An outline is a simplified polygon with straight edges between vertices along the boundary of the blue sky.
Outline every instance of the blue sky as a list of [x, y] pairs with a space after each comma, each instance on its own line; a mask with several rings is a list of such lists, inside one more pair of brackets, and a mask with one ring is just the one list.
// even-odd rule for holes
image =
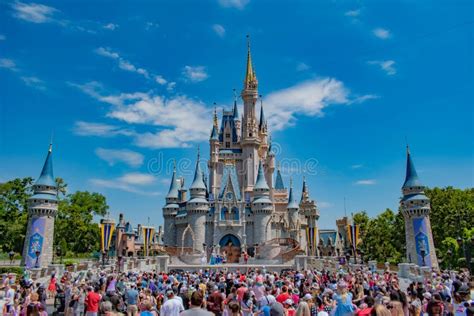
[[199, 144], [204, 158], [208, 157], [208, 139], [212, 122], [213, 105], [231, 107], [234, 87], [240, 93], [245, 69], [246, 35], [250, 33], [253, 59], [273, 140], [278, 151], [277, 159], [291, 162], [291, 166], [282, 169], [287, 186], [291, 172], [297, 191], [301, 189], [302, 169], [306, 169], [310, 191], [320, 208], [320, 228], [334, 227], [336, 218], [344, 215], [344, 196], [348, 213], [366, 209], [372, 216], [387, 208], [397, 209], [405, 170], [405, 146], [407, 138], [421, 179], [427, 186], [473, 187], [474, 144], [473, 3], [469, 1], [299, 1], [210, 0], [206, 1], [59, 1], [23, 2], [3, 1], [0, 5], [0, 167], [0, 181], [27, 176], [38, 177], [53, 132], [55, 175], [63, 177], [71, 190], [97, 191], [106, 195], [113, 215], [123, 212], [134, 223], [150, 221], [157, 225], [162, 223], [161, 210], [169, 183], [171, 159], [176, 158], [180, 170], [189, 180]]

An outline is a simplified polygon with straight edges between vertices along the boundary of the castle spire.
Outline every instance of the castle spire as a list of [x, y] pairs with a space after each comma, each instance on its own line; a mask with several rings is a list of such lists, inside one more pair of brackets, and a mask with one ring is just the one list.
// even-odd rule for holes
[[35, 184], [36, 185], [43, 185], [52, 187], [56, 187], [56, 183], [54, 179], [53, 171], [52, 154], [52, 142], [50, 142], [47, 155], [40, 175]]
[[404, 183], [402, 187], [404, 188], [406, 187], [410, 187], [421, 186], [414, 164], [412, 160], [408, 144], [407, 146], [407, 156], [406, 171], [406, 175]]
[[281, 173], [280, 169], [280, 165], [278, 165], [277, 172], [277, 174], [275, 184], [275, 189], [278, 190], [283, 190], [285, 189]]
[[290, 186], [289, 197], [288, 202], [287, 209], [299, 209], [299, 207], [298, 203], [295, 198], [293, 192], [293, 187], [292, 180], [290, 177]]
[[254, 189], [260, 189], [269, 190], [269, 188], [265, 178], [262, 162], [260, 160], [258, 171], [257, 178]]
[[206, 190], [206, 187], [203, 180], [203, 172], [201, 171], [200, 164], [200, 151], [198, 146], [198, 151], [197, 156], [196, 167], [193, 182], [190, 187], [190, 189], [202, 189]]
[[247, 60], [246, 73], [244, 83], [244, 89], [256, 89], [257, 81], [256, 74], [253, 68], [250, 45], [250, 38], [248, 34], [247, 36], [247, 49], [248, 47]]
[[260, 114], [259, 129], [259, 130], [263, 130], [265, 125], [266, 125], [266, 121], [264, 113], [262, 97], [260, 94], [261, 108]]
[[303, 181], [302, 192], [301, 201], [307, 201], [309, 198], [309, 194], [306, 182], [305, 176], [303, 176]]
[[173, 173], [168, 193], [166, 197], [167, 198], [178, 198], [179, 192], [178, 183], [176, 177], [176, 163], [174, 160]]
[[216, 103], [214, 103], [214, 107], [213, 120], [213, 124], [217, 131], [218, 127], [218, 119], [217, 114]]

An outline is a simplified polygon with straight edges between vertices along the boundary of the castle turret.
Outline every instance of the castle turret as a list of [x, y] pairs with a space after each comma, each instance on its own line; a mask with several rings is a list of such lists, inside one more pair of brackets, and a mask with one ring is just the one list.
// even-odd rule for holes
[[300, 204], [300, 218], [302, 219], [301, 232], [306, 234], [306, 238], [302, 238], [301, 243], [301, 247], [307, 250], [307, 255], [314, 256], [318, 255], [318, 251], [317, 246], [319, 242], [318, 240], [317, 227], [317, 221], [320, 215], [316, 205], [315, 201], [310, 199], [308, 186], [304, 177], [303, 179], [302, 192]]
[[241, 121], [239, 115], [238, 107], [237, 104], [237, 100], [234, 100], [233, 114], [235, 126], [237, 133], [237, 137], [239, 142], [241, 138]]
[[299, 206], [295, 196], [293, 193], [293, 186], [291, 178], [290, 180], [290, 188], [287, 208], [289, 221], [290, 221], [290, 234], [293, 239], [298, 240], [299, 218]]
[[186, 205], [187, 214], [190, 230], [191, 230], [190, 235], [192, 239], [192, 243], [186, 240], [184, 246], [188, 247], [192, 247], [195, 249], [202, 250], [205, 242], [205, 225], [206, 215], [209, 209], [209, 204], [206, 195], [207, 190], [204, 182], [203, 175], [200, 166], [200, 159], [199, 148], [198, 153], [195, 172], [193, 181], [189, 189], [190, 193], [190, 199]]
[[55, 218], [58, 209], [57, 188], [53, 173], [52, 152], [52, 144], [50, 144], [46, 158], [40, 176], [33, 186], [33, 195], [28, 200], [28, 220], [27, 229], [23, 251], [22, 264], [29, 268], [41, 267], [45, 267], [51, 263], [53, 258], [53, 248], [54, 226]]
[[405, 222], [406, 244], [407, 258], [409, 262], [413, 262], [421, 266], [426, 266], [438, 268], [438, 263], [435, 251], [429, 214], [431, 210], [430, 205], [430, 200], [424, 193], [425, 186], [421, 184], [414, 166], [409, 149], [407, 146], [407, 153], [406, 176], [402, 189], [403, 197], [400, 202], [401, 209]]
[[250, 41], [248, 41], [248, 47], [246, 71], [243, 88], [241, 95], [244, 105], [244, 113], [242, 123], [242, 132], [241, 139], [243, 168], [246, 175], [243, 185], [246, 192], [251, 191], [256, 180], [256, 174], [258, 163], [260, 159], [259, 155], [260, 139], [258, 134], [258, 130], [255, 107], [258, 96], [258, 83], [255, 71], [253, 67], [250, 46]]
[[177, 242], [176, 229], [175, 224], [176, 216], [178, 212], [179, 208], [178, 201], [179, 203], [179, 187], [178, 182], [176, 178], [176, 165], [173, 168], [173, 173], [170, 185], [168, 194], [166, 196], [166, 204], [163, 208], [164, 224], [164, 239], [163, 241], [165, 246], [176, 246]]
[[258, 169], [257, 180], [253, 189], [254, 198], [252, 204], [252, 209], [255, 215], [254, 226], [254, 239], [256, 243], [261, 244], [271, 238], [271, 214], [273, 210], [273, 203], [270, 199], [270, 190], [266, 182], [262, 163], [260, 161]]
[[210, 144], [210, 158], [208, 162], [209, 174], [209, 183], [210, 193], [214, 197], [216, 196], [217, 192], [218, 181], [217, 176], [217, 171], [219, 159], [219, 152], [220, 144], [219, 140], [218, 123], [217, 113], [214, 109], [214, 122], [209, 142]]

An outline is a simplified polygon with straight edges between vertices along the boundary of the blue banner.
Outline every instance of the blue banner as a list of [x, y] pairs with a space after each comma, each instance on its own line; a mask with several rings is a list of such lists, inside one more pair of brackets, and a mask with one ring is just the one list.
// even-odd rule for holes
[[37, 251], [40, 257], [43, 251], [43, 247], [45, 228], [45, 218], [41, 217], [32, 219], [31, 231], [33, 232], [29, 239], [28, 246], [28, 251], [25, 263], [28, 268], [35, 268], [37, 261]]
[[[429, 244], [428, 232], [426, 224], [426, 219], [427, 218], [423, 217], [413, 219], [413, 224], [415, 240], [417, 257], [416, 263], [421, 266], [427, 266], [431, 267], [432, 266], [430, 254], [431, 250]], [[422, 256], [422, 250], [424, 250], [424, 256]]]

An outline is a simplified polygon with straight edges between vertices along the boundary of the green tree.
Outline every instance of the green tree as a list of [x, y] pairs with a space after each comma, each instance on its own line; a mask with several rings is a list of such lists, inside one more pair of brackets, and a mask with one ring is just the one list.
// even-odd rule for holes
[[105, 197], [98, 193], [92, 193], [85, 191], [78, 191], [67, 196], [59, 202], [58, 213], [55, 225], [55, 245], [60, 245], [63, 252], [67, 252], [78, 254], [88, 253], [94, 250], [98, 250], [100, 241], [100, 235], [99, 226], [94, 221], [94, 216], [104, 216], [108, 209]]
[[19, 179], [19, 178], [0, 184], [0, 231], [2, 232], [0, 235], [0, 251], [7, 252], [12, 250], [18, 253], [21, 253], [26, 232], [27, 218], [27, 203], [28, 199], [31, 195], [31, 187], [33, 179], [28, 177], [28, 178]]

